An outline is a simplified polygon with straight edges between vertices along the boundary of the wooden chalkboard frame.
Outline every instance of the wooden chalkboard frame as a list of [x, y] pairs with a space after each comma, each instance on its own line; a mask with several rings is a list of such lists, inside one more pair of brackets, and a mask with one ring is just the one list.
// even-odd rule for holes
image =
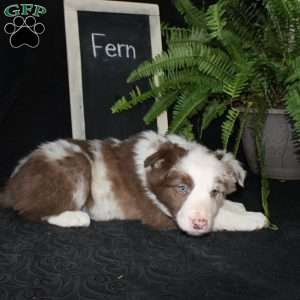
[[[84, 114], [84, 107], [82, 81], [80, 44], [79, 35], [78, 19], [77, 15], [78, 11], [92, 11], [99, 12], [120, 13], [142, 15], [148, 15], [149, 19], [151, 46], [152, 58], [162, 51], [159, 10], [158, 6], [154, 4], [127, 2], [100, 0], [64, 0], [65, 27], [66, 37], [69, 84], [72, 132], [72, 138], [85, 139], [86, 137]], [[167, 132], [168, 126], [167, 112], [163, 112], [157, 119], [157, 126], [158, 132], [163, 134]], [[154, 80], [158, 83], [157, 78]]]

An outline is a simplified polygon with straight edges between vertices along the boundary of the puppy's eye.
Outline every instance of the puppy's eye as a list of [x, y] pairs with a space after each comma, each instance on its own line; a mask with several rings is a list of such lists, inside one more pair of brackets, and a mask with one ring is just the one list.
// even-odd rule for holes
[[212, 197], [216, 197], [221, 194], [221, 192], [215, 189], [211, 191], [211, 195]]
[[187, 184], [182, 183], [180, 184], [175, 187], [177, 192], [181, 193], [182, 194], [187, 194], [188, 192], [188, 188]]

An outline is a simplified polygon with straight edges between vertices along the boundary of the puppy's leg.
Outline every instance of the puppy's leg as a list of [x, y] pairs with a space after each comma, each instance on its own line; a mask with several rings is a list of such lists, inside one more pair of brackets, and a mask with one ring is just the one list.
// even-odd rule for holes
[[238, 202], [234, 202], [229, 200], [225, 200], [223, 206], [221, 207], [224, 207], [229, 210], [235, 212], [246, 212], [246, 208], [245, 208], [244, 204]]
[[[214, 220], [213, 231], [220, 231], [224, 230], [231, 231], [252, 231], [264, 228], [268, 225], [268, 221], [266, 217], [262, 213], [258, 212], [252, 212], [239, 210], [235, 207], [231, 205], [233, 203], [229, 200], [229, 206], [226, 202], [220, 209]], [[231, 209], [234, 207], [235, 209]]]
[[89, 215], [85, 212], [81, 211], [65, 211], [60, 214], [46, 217], [43, 218], [43, 220], [48, 222], [49, 224], [56, 225], [62, 227], [88, 227], [90, 224], [90, 219]]

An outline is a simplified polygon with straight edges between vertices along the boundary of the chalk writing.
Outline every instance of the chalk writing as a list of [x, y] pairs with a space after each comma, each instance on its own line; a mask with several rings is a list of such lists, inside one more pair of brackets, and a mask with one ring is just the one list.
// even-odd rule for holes
[[127, 44], [123, 43], [103, 43], [106, 36], [106, 34], [102, 33], [91, 33], [91, 40], [93, 53], [93, 57], [96, 58], [98, 57], [98, 51], [103, 51], [106, 56], [110, 58], [121, 58], [132, 59], [136, 59], [136, 50], [134, 46], [132, 45]]

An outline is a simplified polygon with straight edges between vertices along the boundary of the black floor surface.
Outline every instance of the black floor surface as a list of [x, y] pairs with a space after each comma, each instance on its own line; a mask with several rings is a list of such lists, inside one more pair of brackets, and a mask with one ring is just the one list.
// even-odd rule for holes
[[[220, 232], [197, 238], [188, 236], [178, 231], [162, 232], [153, 231], [137, 222], [124, 222], [120, 221], [99, 223], [93, 222], [89, 228], [79, 229], [64, 229], [44, 224], [32, 224], [17, 216], [10, 210], [0, 210], [0, 300], [51, 299], [75, 300], [98, 299], [128, 299], [144, 300], [167, 299], [171, 300], [208, 299], [220, 300], [225, 299], [277, 299], [296, 300], [300, 298], [300, 182], [279, 183], [274, 181], [272, 187], [271, 209], [274, 221], [279, 227], [279, 231], [265, 230], [249, 233]], [[235, 196], [236, 200], [244, 200], [248, 208], [257, 210], [259, 206], [257, 178], [251, 177], [247, 182], [247, 189]]]

